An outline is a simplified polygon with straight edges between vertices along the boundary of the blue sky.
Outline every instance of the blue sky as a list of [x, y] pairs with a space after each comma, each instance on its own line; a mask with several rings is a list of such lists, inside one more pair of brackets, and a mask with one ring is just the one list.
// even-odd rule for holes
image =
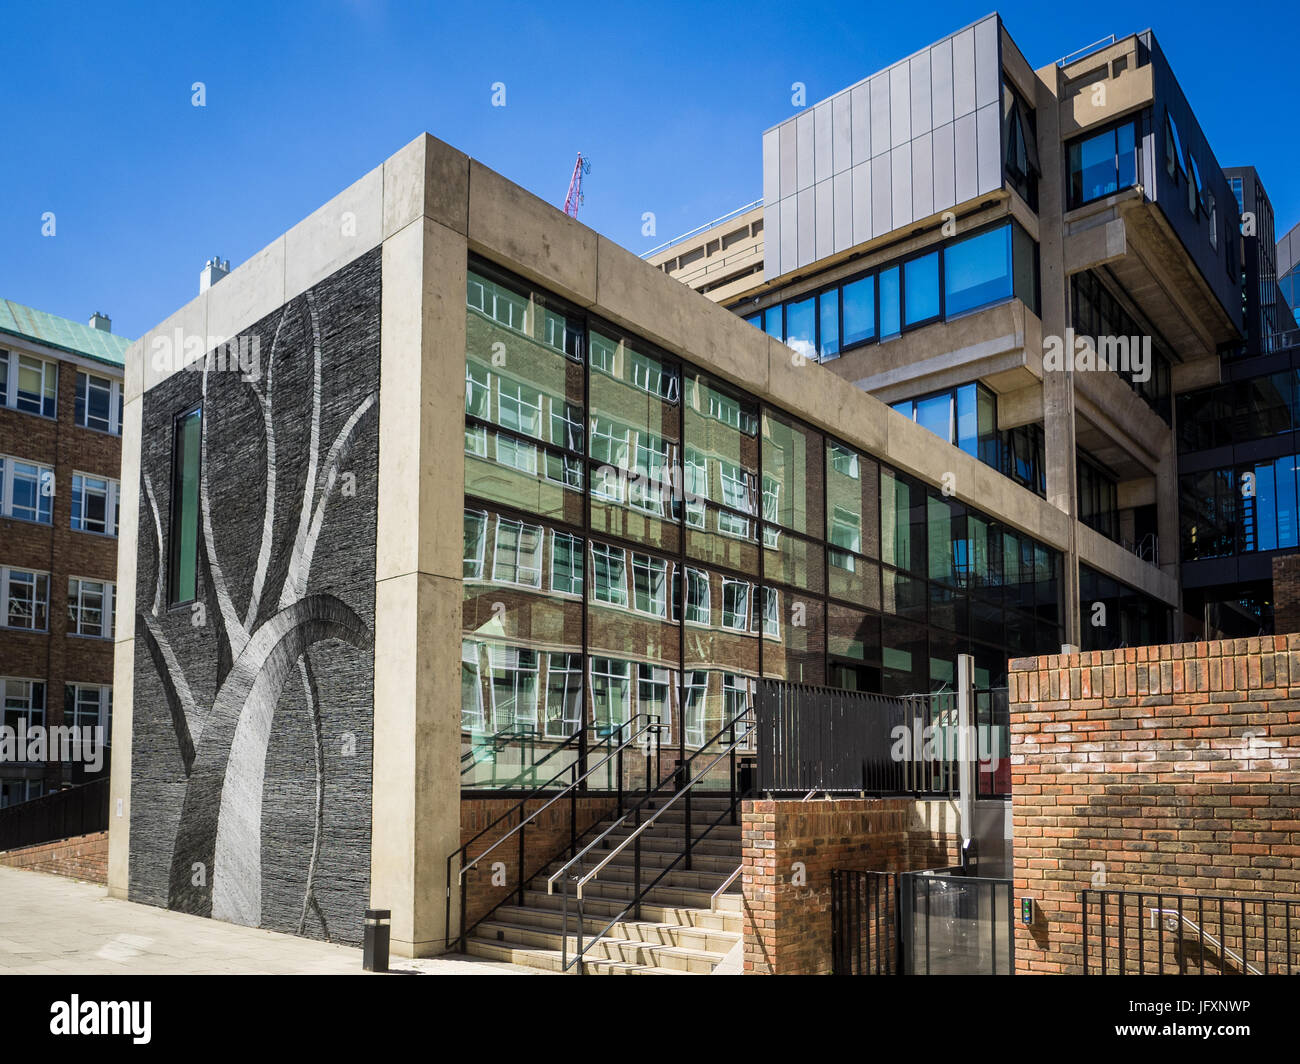
[[[212, 0], [205, 4], [30, 4], [6, 9], [6, 56], [0, 74], [7, 148], [0, 172], [0, 296], [79, 320], [102, 309], [120, 334], [136, 337], [195, 295], [202, 262], [214, 254], [241, 262], [421, 132], [430, 131], [560, 207], [577, 150], [593, 160], [581, 220], [637, 252], [761, 196], [761, 131], [791, 114], [791, 84], [802, 81], [813, 103], [993, 10], [972, 4], [689, 3], [655, 9], [645, 4], [431, 3], [361, 0], [277, 3]], [[1107, 34], [1154, 29], [1223, 165], [1254, 164], [1274, 200], [1279, 236], [1300, 219], [1300, 147], [1289, 119], [1300, 8], [1291, 0], [1238, 7], [1199, 1], [1044, 5], [1040, 0], [999, 7], [1010, 32], [1035, 68]], [[206, 84], [206, 107], [191, 106], [191, 84]], [[645, 210], [656, 214], [657, 237], [640, 233]], [[506, 107], [490, 105], [495, 81], [506, 86]], [[55, 214], [56, 236], [41, 236], [43, 213]]]

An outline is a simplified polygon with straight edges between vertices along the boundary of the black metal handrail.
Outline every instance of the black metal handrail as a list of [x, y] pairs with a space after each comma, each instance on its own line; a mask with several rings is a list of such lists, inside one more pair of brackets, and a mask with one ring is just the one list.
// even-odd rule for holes
[[[631, 911], [635, 920], [640, 918], [643, 898], [683, 859], [688, 870], [692, 849], [727, 817], [735, 824], [735, 811], [741, 796], [737, 793], [735, 755], [738, 747], [748, 739], [753, 728], [751, 708], [745, 707], [688, 758], [681, 762], [652, 788], [647, 780], [647, 794], [547, 880], [547, 892], [551, 894], [557, 880], [561, 883], [563, 916], [561, 937], [562, 973], [577, 963], [579, 974], [584, 974], [583, 955], [604, 937], [606, 932]], [[634, 846], [633, 898], [584, 945], [583, 887], [629, 845]], [[640, 881], [641, 857], [641, 835], [680, 798], [685, 798], [684, 848], [649, 885], [642, 887]], [[729, 801], [727, 808], [694, 839], [691, 833], [690, 792], [719, 762], [729, 757], [731, 761]], [[640, 822], [641, 811], [671, 779], [684, 779], [686, 768], [729, 731], [731, 736], [726, 747], [692, 778], [685, 783], [644, 822]], [[626, 822], [629, 816], [633, 818], [634, 830], [611, 850], [597, 866], [585, 875], [568, 877], [570, 869]], [[575, 883], [578, 904], [577, 925], [577, 951], [572, 961], [568, 959], [569, 883]], [[743, 723], [747, 725], [737, 737], [736, 726]]]
[[0, 851], [9, 850], [106, 830], [109, 825], [109, 778], [105, 776], [91, 782], [62, 789], [34, 799], [0, 808]]
[[[489, 736], [485, 737], [476, 745], [471, 742], [471, 748], [461, 755], [462, 770], [460, 775], [464, 775], [481, 763], [476, 757], [480, 751], [490, 749], [497, 754], [515, 739], [522, 738], [537, 738], [537, 730], [535, 726], [514, 724]], [[570, 735], [561, 742], [558, 748], [565, 747], [574, 736]]]
[[[526, 873], [526, 825], [567, 795], [570, 802], [570, 850], [576, 852], [578, 840], [576, 806], [578, 789], [588, 779], [617, 757], [617, 801], [620, 812], [623, 804], [623, 751], [646, 735], [647, 751], [650, 743], [654, 743], [656, 764], [659, 757], [659, 734], [662, 724], [656, 715], [637, 713], [627, 721], [614, 726], [596, 746], [588, 749], [586, 757], [575, 761], [518, 801], [449, 856], [446, 867], [446, 906], [444, 934], [449, 942], [452, 880], [452, 862], [459, 858], [460, 864], [457, 879], [460, 890], [460, 921], [459, 948], [463, 953], [470, 928], [466, 913], [467, 891], [466, 874], [486, 856], [515, 834], [519, 834], [518, 874], [520, 902], [530, 877]], [[521, 821], [479, 854], [467, 863], [468, 851], [480, 838], [517, 813]], [[551, 791], [552, 785], [568, 772], [577, 772], [584, 764], [588, 764], [590, 756], [605, 746], [611, 747], [605, 755], [558, 791]], [[551, 794], [550, 799], [532, 813], [525, 815], [527, 803], [543, 794]], [[647, 721], [615, 745], [619, 736], [641, 718]], [[488, 918], [511, 895], [507, 896], [476, 920], [474, 926]], [[575, 738], [590, 730], [585, 724]]]
[[[1174, 974], [1165, 961], [1166, 943], [1172, 948], [1177, 974], [1206, 974], [1206, 955], [1217, 955], [1220, 963], [1211, 965], [1220, 974], [1300, 974], [1300, 900], [1268, 896], [1203, 894], [1141, 889], [1110, 889], [1102, 887], [1081, 890], [1082, 956], [1083, 974]], [[1094, 945], [1101, 946], [1094, 959]]]

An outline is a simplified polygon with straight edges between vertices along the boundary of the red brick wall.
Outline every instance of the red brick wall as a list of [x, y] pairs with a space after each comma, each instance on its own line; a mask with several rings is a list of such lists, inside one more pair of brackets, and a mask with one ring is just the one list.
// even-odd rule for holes
[[108, 852], [108, 832], [100, 832], [0, 853], [0, 865], [15, 867], [54, 874], [101, 884], [106, 883]]
[[[0, 629], [0, 675], [47, 681], [47, 725], [62, 724], [65, 682], [112, 684], [113, 648], [111, 640], [68, 636], [67, 583], [69, 575], [115, 582], [118, 539], [71, 530], [71, 481], [76, 471], [114, 479], [120, 478], [121, 437], [77, 426], [74, 421], [77, 366], [68, 362], [59, 362], [57, 421], [0, 407], [0, 453], [54, 467], [55, 478], [51, 526], [0, 516], [0, 564], [51, 572], [48, 632], [37, 633]], [[47, 787], [71, 778], [55, 764], [46, 772]], [[112, 376], [107, 366], [101, 375]]]
[[[481, 918], [519, 886], [518, 865], [519, 847], [517, 834], [500, 846], [469, 873], [466, 905], [468, 926]], [[531, 875], [544, 864], [567, 851], [570, 839], [570, 807], [568, 799], [561, 799], [525, 827], [526, 875]], [[463, 845], [516, 804], [518, 798], [467, 798], [461, 800], [461, 835]], [[599, 821], [615, 815], [618, 801], [613, 797], [579, 798], [577, 828], [580, 835]], [[469, 851], [469, 861], [481, 854], [520, 822], [517, 816], [509, 818], [474, 844]], [[493, 886], [491, 865], [499, 861], [505, 863], [505, 885]], [[528, 802], [526, 811], [530, 814], [545, 804], [546, 798]], [[453, 886], [456, 871], [453, 867]], [[459, 929], [452, 927], [455, 936]]]
[[[854, 799], [825, 801], [747, 801], [743, 803], [742, 841], [744, 870], [742, 876], [744, 951], [745, 974], [828, 974], [831, 969], [831, 871], [837, 869], [895, 871], [948, 866], [958, 862], [959, 844], [955, 837], [933, 835], [916, 813], [916, 803], [908, 799]], [[804, 865], [804, 884], [795, 884], [796, 861]]]
[[1273, 597], [1274, 607], [1274, 631], [1279, 634], [1300, 633], [1300, 553], [1273, 557], [1272, 564]]
[[1300, 763], [1294, 751], [1300, 728], [1300, 635], [1286, 635], [1012, 660], [1010, 678], [1015, 881], [1017, 898], [1033, 897], [1038, 911], [1034, 926], [1016, 925], [1016, 971], [1024, 973], [1079, 973], [1082, 969], [1081, 889], [1104, 885], [1107, 889], [1152, 888], [1175, 892], [1300, 898]]

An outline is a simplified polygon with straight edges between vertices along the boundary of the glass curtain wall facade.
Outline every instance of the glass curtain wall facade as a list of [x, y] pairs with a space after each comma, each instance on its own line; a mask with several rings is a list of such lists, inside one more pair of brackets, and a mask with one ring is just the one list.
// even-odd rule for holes
[[1002, 680], [1008, 657], [1058, 650], [1060, 554], [684, 362], [473, 258], [467, 288], [464, 545], [462, 636], [462, 778], [464, 789], [516, 789], [546, 781], [580, 753], [571, 738], [587, 723], [586, 745], [642, 713], [662, 720], [664, 755], [683, 756], [703, 746], [752, 699], [759, 676], [889, 693], [924, 691], [955, 683], [956, 655], [974, 653], [981, 686]]
[[1039, 495], [1045, 497], [1045, 442], [1041, 423], [1032, 423], [1005, 430], [997, 430], [996, 394], [980, 382], [970, 383], [891, 404], [894, 410]]
[[1039, 310], [1038, 248], [1030, 236], [1013, 220], [954, 238], [902, 260], [892, 262], [833, 285], [745, 316], [745, 320], [782, 341], [811, 361], [828, 361], [862, 345], [888, 340], [908, 330], [955, 317], [1017, 297], [1035, 313]]

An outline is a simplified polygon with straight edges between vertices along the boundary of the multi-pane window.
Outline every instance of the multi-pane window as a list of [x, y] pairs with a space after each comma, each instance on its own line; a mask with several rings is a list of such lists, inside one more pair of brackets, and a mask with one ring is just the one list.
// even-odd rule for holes
[[119, 486], [117, 481], [79, 473], [72, 476], [71, 503], [71, 529], [113, 536], [118, 535], [119, 507]]
[[540, 437], [541, 415], [541, 396], [538, 390], [520, 382], [498, 378], [498, 413], [497, 422], [504, 428], [532, 437]]
[[724, 577], [722, 584], [722, 627], [745, 632], [749, 626], [749, 600], [750, 584], [746, 581]]
[[482, 578], [485, 555], [486, 529], [488, 522], [487, 511], [472, 511], [467, 509], [464, 513], [463, 577], [467, 579], [478, 579]]
[[581, 596], [583, 588], [583, 579], [582, 542], [579, 537], [565, 533], [552, 531], [551, 571], [551, 587], [556, 593]]
[[48, 627], [48, 616], [50, 592], [50, 575], [44, 572], [5, 566], [0, 568], [0, 601], [3, 605], [3, 622], [7, 627], [36, 631], [46, 631]]
[[80, 728], [102, 728], [106, 736], [111, 726], [112, 696], [112, 686], [77, 683], [67, 683], [65, 687], [65, 723]]
[[778, 639], [781, 637], [780, 614], [780, 590], [765, 586], [762, 590], [762, 634]]
[[122, 386], [119, 380], [79, 371], [76, 376], [75, 423], [81, 426], [120, 435], [122, 412]]
[[705, 625], [710, 624], [711, 614], [711, 592], [709, 575], [705, 570], [689, 567], [685, 570], [686, 582], [686, 607], [684, 619], [686, 623]]
[[4, 726], [15, 730], [23, 721], [28, 728], [44, 723], [46, 704], [46, 685], [44, 681], [0, 676], [0, 696], [3, 700], [3, 715], [0, 722]]
[[498, 516], [494, 550], [492, 579], [497, 582], [509, 583], [534, 588], [541, 587], [541, 574], [542, 530], [539, 526]]
[[52, 523], [52, 502], [55, 491], [54, 471], [49, 467], [8, 456], [0, 456], [0, 515], [46, 524]]
[[482, 682], [482, 672], [479, 651], [480, 644], [470, 640], [462, 640], [462, 670], [461, 675], [462, 705], [461, 730], [481, 733], [486, 730]]
[[1140, 141], [1135, 120], [1129, 119], [1112, 127], [1076, 140], [1067, 145], [1069, 191], [1068, 207], [1075, 208], [1130, 187], [1137, 181], [1140, 170], [1138, 155]]
[[685, 740], [689, 747], [700, 748], [706, 740], [705, 729], [705, 708], [708, 685], [708, 672], [701, 670], [692, 670], [686, 673], [685, 682], [684, 722]]
[[197, 549], [198, 541], [201, 408], [195, 408], [177, 417], [174, 426], [169, 562], [168, 566], [169, 600], [174, 604], [194, 601], [197, 597]]
[[538, 706], [538, 656], [536, 650], [493, 644], [488, 647], [491, 678], [491, 694], [494, 731], [500, 731], [514, 727], [536, 725]]
[[562, 653], [549, 653], [548, 658], [545, 732], [547, 738], [561, 738], [575, 734], [581, 725], [582, 699], [582, 667], [580, 654]]
[[0, 403], [11, 408], [45, 417], [54, 418], [57, 412], [57, 363], [32, 356], [0, 350]]
[[631, 696], [630, 662], [613, 658], [593, 657], [590, 662], [592, 694], [593, 721], [598, 733], [606, 732], [629, 721]]
[[639, 612], [662, 618], [667, 616], [668, 590], [668, 566], [665, 560], [649, 555], [633, 552], [632, 559], [635, 609]]
[[68, 607], [69, 633], [89, 637], [111, 638], [113, 633], [114, 583], [73, 577], [68, 580]]
[[[671, 721], [671, 708], [670, 691], [674, 678], [669, 669], [643, 663], [638, 665], [638, 711], [646, 716], [656, 718], [661, 725], [669, 725]], [[666, 732], [660, 732], [660, 741], [665, 742], [669, 738]]]
[[627, 606], [628, 602], [625, 562], [625, 553], [623, 549], [593, 542], [591, 546], [591, 552], [593, 568], [593, 599], [598, 602], [618, 606]]

